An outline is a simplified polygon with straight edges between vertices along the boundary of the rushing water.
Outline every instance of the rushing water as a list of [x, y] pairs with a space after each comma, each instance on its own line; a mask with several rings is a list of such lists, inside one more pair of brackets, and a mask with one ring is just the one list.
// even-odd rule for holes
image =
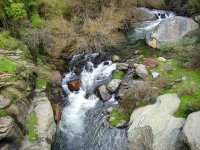
[[[70, 67], [71, 71], [66, 73], [62, 81], [62, 86], [67, 95], [63, 103], [61, 120], [57, 127], [57, 132], [53, 149], [56, 150], [128, 150], [128, 141], [126, 131], [125, 129], [110, 128], [109, 126], [105, 124], [106, 116], [107, 116], [106, 109], [112, 106], [118, 105], [116, 99], [115, 101], [114, 95], [110, 100], [106, 102], [102, 102], [98, 97], [95, 92], [97, 87], [103, 84], [107, 84], [111, 79], [112, 72], [116, 69], [116, 64], [109, 61], [102, 60], [98, 52], [93, 54], [81, 54], [74, 56], [70, 63]], [[147, 32], [155, 27], [165, 18], [174, 16], [174, 13], [162, 11], [154, 10], [153, 11], [147, 10], [155, 14], [158, 18], [157, 20], [145, 21], [136, 25], [136, 27], [127, 34], [128, 39], [133, 43], [140, 39], [144, 39]], [[67, 82], [75, 79], [79, 79], [81, 81], [81, 85], [80, 90], [76, 92], [72, 92], [68, 89]], [[75, 74], [74, 71], [77, 66], [81, 66], [81, 74]]]

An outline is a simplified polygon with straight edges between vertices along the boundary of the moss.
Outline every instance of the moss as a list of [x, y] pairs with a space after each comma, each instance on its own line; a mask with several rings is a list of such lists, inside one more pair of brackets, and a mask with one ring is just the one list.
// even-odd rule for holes
[[109, 123], [113, 126], [115, 126], [122, 120], [130, 121], [129, 120], [130, 116], [131, 115], [125, 112], [121, 109], [119, 108], [114, 108], [111, 113], [111, 117], [114, 117], [116, 119], [112, 121]]
[[124, 73], [123, 71], [115, 71], [113, 74], [112, 79], [121, 79], [123, 77]]
[[6, 111], [5, 110], [0, 108], [0, 117], [6, 116]]
[[48, 85], [46, 84], [50, 82], [50, 78], [45, 74], [39, 74], [36, 80], [36, 89], [41, 89], [46, 85]]
[[29, 116], [28, 132], [28, 137], [29, 141], [33, 143], [37, 138], [36, 126], [37, 122], [36, 114], [35, 113], [31, 113]]
[[31, 27], [41, 27], [43, 23], [42, 19], [40, 17], [37, 13], [33, 13], [35, 14], [32, 14], [31, 19]]

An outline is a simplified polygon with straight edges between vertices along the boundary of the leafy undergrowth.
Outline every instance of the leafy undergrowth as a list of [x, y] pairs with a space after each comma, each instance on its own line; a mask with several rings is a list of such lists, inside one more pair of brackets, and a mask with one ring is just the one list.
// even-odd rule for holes
[[35, 113], [31, 113], [29, 116], [29, 125], [28, 123], [29, 127], [28, 129], [29, 133], [28, 131], [28, 137], [29, 141], [33, 143], [37, 138], [36, 126], [37, 122], [36, 114]]
[[[197, 70], [193, 69], [189, 69], [181, 66], [177, 60], [171, 60], [171, 61], [164, 63], [160, 63], [160, 65], [154, 70], [160, 73], [160, 77], [157, 80], [156, 86], [159, 87], [160, 91], [161, 94], [174, 93], [178, 93], [179, 97], [180, 97], [181, 101], [180, 105], [178, 109], [175, 113], [174, 115], [177, 117], [182, 117], [186, 118], [191, 112], [187, 112], [188, 106], [194, 107], [191, 105], [194, 104], [200, 104], [200, 72]], [[180, 79], [184, 80], [179, 83], [175, 83], [174, 81], [178, 79]], [[198, 110], [195, 107], [194, 111]]]
[[123, 77], [124, 73], [125, 72], [121, 71], [117, 70], [119, 71], [115, 71], [112, 76], [112, 79], [121, 79]]
[[130, 116], [131, 115], [125, 112], [121, 109], [117, 108], [114, 108], [111, 113], [111, 117], [114, 117], [115, 119], [111, 121], [110, 120], [110, 124], [113, 126], [115, 126], [122, 120], [126, 120], [128, 123]]

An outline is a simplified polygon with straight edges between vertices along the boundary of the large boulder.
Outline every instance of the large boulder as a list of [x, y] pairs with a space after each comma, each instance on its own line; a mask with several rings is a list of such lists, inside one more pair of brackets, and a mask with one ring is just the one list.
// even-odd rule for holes
[[128, 131], [128, 134], [129, 146], [131, 150], [147, 150], [145, 149], [152, 150], [174, 150], [176, 149], [179, 142], [179, 138], [181, 134], [181, 130], [185, 122], [186, 121], [182, 118], [177, 118], [173, 117], [173, 113], [177, 110], [179, 106], [180, 100], [176, 94], [165, 94], [167, 95], [160, 96], [157, 98], [157, 102], [156, 103], [152, 105], [148, 105], [144, 107], [136, 109], [132, 114], [129, 123], [130, 127]]
[[32, 147], [40, 148], [38, 149], [50, 150], [51, 148], [51, 144], [56, 131], [56, 125], [54, 121], [54, 119], [53, 110], [50, 102], [46, 96], [46, 94], [44, 93], [36, 93], [36, 95], [33, 99], [32, 104], [30, 107], [30, 113], [34, 112], [35, 113], [37, 122], [35, 128], [36, 128], [37, 138], [37, 142], [33, 144], [26, 138], [24, 140], [22, 144], [20, 149], [23, 150], [29, 150], [34, 148]]
[[108, 83], [107, 88], [110, 92], [115, 92], [118, 88], [121, 82], [121, 80], [119, 79], [114, 79], [112, 80]]
[[189, 18], [177, 16], [175, 17], [173, 17], [165, 19], [155, 28], [147, 33], [146, 38], [147, 43], [150, 47], [160, 49], [167, 44], [172, 44], [175, 42], [176, 42], [191, 31], [197, 29], [199, 26], [200, 25], [193, 20]]
[[184, 126], [183, 131], [184, 140], [189, 146], [191, 150], [200, 150], [200, 133], [199, 129], [200, 121], [200, 111], [196, 112], [195, 112], [189, 115]]
[[97, 90], [98, 94], [103, 101], [109, 101], [107, 100], [111, 99], [111, 97], [112, 97], [110, 93], [107, 89], [105, 85], [101, 85], [98, 89], [98, 92]]

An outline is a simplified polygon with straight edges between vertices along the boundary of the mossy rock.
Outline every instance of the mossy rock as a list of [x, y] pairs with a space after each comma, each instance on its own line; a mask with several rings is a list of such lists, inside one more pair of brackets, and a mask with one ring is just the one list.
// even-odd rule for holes
[[112, 79], [120, 79], [124, 76], [124, 72], [119, 70], [118, 70], [114, 72], [112, 76]]
[[36, 141], [37, 137], [37, 132], [36, 129], [37, 131], [36, 127], [37, 123], [37, 118], [35, 112], [33, 112], [29, 115], [28, 126], [28, 140], [32, 143]]

